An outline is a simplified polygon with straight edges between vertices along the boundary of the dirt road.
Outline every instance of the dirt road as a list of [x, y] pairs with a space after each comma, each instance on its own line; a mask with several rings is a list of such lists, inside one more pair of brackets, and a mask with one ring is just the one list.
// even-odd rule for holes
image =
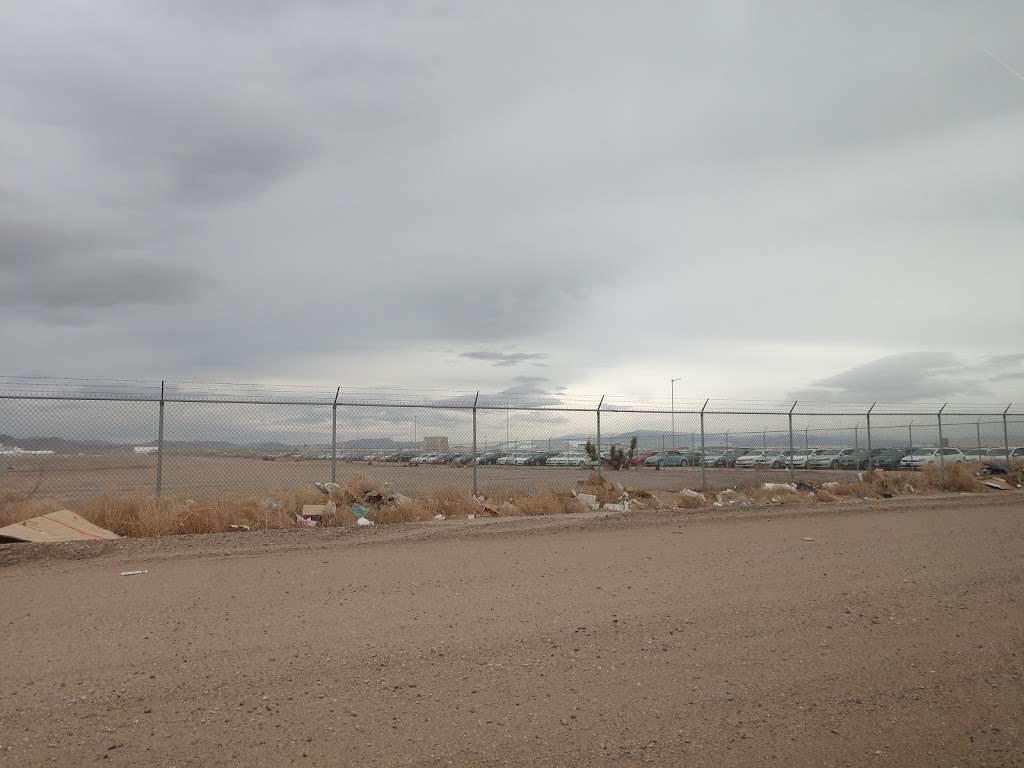
[[[1015, 494], [846, 505], [743, 515], [650, 513], [630, 516], [444, 523], [368, 531], [276, 532], [115, 543], [90, 558], [33, 560], [0, 568], [3, 680], [0, 696], [0, 765], [211, 765], [702, 766], [1024, 766], [1024, 497]], [[126, 568], [147, 568], [145, 576], [119, 577]]]

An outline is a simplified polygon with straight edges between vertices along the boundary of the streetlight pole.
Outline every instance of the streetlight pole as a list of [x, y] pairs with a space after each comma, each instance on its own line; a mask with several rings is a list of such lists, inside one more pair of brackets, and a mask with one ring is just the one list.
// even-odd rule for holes
[[678, 377], [670, 379], [671, 402], [671, 420], [672, 424], [671, 428], [672, 432], [672, 450], [676, 448], [675, 418], [674, 399], [674, 386], [677, 381], [681, 380], [682, 377]]

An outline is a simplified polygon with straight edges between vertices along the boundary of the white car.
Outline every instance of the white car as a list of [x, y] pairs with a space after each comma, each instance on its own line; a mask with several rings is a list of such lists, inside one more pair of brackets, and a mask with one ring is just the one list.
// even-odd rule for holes
[[429, 464], [441, 454], [431, 453], [427, 454], [422, 454], [415, 456], [409, 460], [409, 464]]
[[591, 459], [586, 453], [578, 452], [566, 452], [554, 456], [548, 459], [546, 464], [556, 466], [585, 466], [592, 463]]
[[900, 461], [900, 469], [920, 469], [922, 466], [963, 463], [965, 458], [963, 452], [955, 448], [916, 448], [913, 453], [903, 457]]
[[826, 469], [824, 468], [838, 469], [842, 460], [846, 457], [856, 453], [858, 449], [850, 448], [842, 449], [829, 449], [810, 457], [807, 463], [808, 468], [815, 469]]
[[769, 451], [762, 450], [760, 451], [753, 451], [737, 458], [735, 464], [735, 468], [753, 468], [756, 466], [765, 464], [765, 458]]
[[822, 448], [809, 449], [798, 451], [793, 455], [793, 467], [798, 469], [807, 468], [809, 460], [818, 455], [828, 452], [834, 451], [834, 449]]

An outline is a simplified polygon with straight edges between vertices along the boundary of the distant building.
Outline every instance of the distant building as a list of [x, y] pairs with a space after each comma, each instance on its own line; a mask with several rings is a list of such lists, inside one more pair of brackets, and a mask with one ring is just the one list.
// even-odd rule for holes
[[158, 446], [137, 446], [133, 449], [135, 454], [151, 454], [156, 453], [160, 450]]
[[432, 452], [445, 452], [449, 450], [449, 444], [447, 436], [426, 436], [423, 440], [425, 450]]

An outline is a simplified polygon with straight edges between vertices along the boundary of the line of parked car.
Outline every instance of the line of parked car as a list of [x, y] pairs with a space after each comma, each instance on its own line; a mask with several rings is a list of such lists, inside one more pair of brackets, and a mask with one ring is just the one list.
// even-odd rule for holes
[[474, 464], [483, 465], [533, 466], [587, 466], [595, 463], [585, 452], [570, 450], [563, 451], [523, 449], [510, 452], [487, 450], [477, 453], [475, 457], [471, 452], [460, 451], [425, 453], [411, 451], [364, 453], [349, 452], [340, 457], [346, 460], [360, 460], [384, 462], [406, 463], [412, 465], [450, 465], [461, 466]]
[[[767, 449], [732, 448], [726, 449], [707, 449], [703, 455], [699, 449], [682, 449], [643, 452], [633, 459], [634, 464], [661, 468], [695, 466], [720, 467], [784, 469], [848, 469], [863, 470], [870, 467], [893, 470], [916, 469], [933, 464], [973, 462], [1006, 459], [1006, 448], [989, 448], [961, 450], [954, 447], [909, 449], [893, 448], [875, 448], [870, 451], [860, 448]], [[1010, 455], [1013, 460], [1024, 459], [1024, 448], [1010, 447]]]
[[[963, 450], [955, 448], [873, 448], [870, 453], [864, 448], [836, 448], [826, 447], [790, 450], [778, 448], [759, 449], [737, 447], [733, 448], [707, 448], [703, 453], [698, 449], [650, 450], [635, 454], [632, 465], [661, 468], [699, 466], [704, 465], [711, 468], [772, 469], [838, 469], [864, 470], [870, 467], [892, 470], [917, 469], [933, 464], [975, 462], [990, 460], [1006, 460], [1006, 448], [979, 448]], [[465, 451], [433, 452], [424, 453], [410, 450], [369, 453], [348, 452], [338, 457], [343, 459], [404, 463], [411, 465], [445, 465], [464, 466], [473, 464], [507, 466], [594, 466], [595, 462], [585, 452], [577, 450], [538, 450], [526, 448], [513, 451], [485, 450], [474, 455]], [[1024, 460], [1024, 447], [1010, 447], [1011, 458], [1016, 461]], [[608, 460], [609, 452], [601, 452], [602, 459]]]

